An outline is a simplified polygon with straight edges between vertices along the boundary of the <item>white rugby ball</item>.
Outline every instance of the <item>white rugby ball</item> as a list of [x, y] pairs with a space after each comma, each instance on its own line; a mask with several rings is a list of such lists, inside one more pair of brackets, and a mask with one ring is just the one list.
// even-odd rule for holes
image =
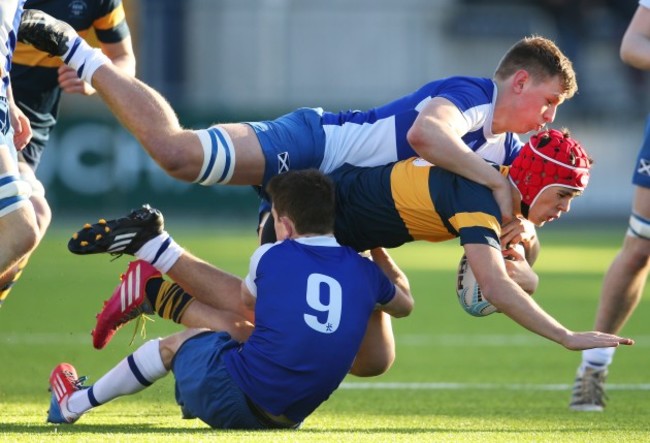
[[[486, 316], [499, 311], [493, 305], [484, 298], [481, 289], [476, 281], [474, 274], [469, 264], [465, 255], [463, 255], [458, 266], [456, 290], [459, 302], [463, 309], [469, 314], [478, 317]], [[517, 243], [514, 247], [520, 255], [524, 255], [524, 250], [523, 245]], [[504, 256], [505, 261], [513, 257]]]
[[467, 313], [473, 316], [480, 317], [489, 315], [497, 311], [496, 307], [483, 298], [483, 295], [465, 255], [463, 255], [458, 266], [456, 291], [460, 305]]

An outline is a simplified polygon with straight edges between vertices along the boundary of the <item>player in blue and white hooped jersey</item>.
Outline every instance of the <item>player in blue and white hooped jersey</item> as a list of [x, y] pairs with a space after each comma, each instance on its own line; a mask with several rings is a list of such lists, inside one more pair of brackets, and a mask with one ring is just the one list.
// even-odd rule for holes
[[0, 74], [1, 78], [0, 93], [0, 278], [34, 248], [37, 238], [36, 222], [33, 207], [29, 200], [31, 189], [21, 178], [18, 169], [16, 147], [22, 148], [31, 136], [31, 128], [24, 116], [13, 104], [9, 74], [13, 52], [17, 39], [17, 33], [24, 0], [3, 0], [0, 4]]
[[[258, 133], [266, 159], [265, 182], [285, 169], [302, 169], [306, 167], [317, 167], [326, 174], [346, 164], [354, 166], [378, 166], [418, 155], [409, 144], [407, 134], [421, 111], [436, 97], [449, 101], [461, 112], [462, 126], [459, 130], [463, 143], [486, 160], [508, 165], [512, 162], [522, 145], [517, 135], [509, 132], [494, 134], [492, 130], [492, 120], [497, 97], [497, 85], [492, 79], [468, 77], [452, 77], [428, 83], [413, 93], [382, 106], [365, 111], [353, 110], [336, 113], [326, 112], [319, 108], [304, 108], [273, 121], [250, 123]], [[296, 133], [304, 132], [303, 123], [296, 123], [296, 115], [312, 126], [304, 136], [313, 138], [312, 147], [306, 151], [304, 147], [310, 144], [307, 140], [297, 140], [295, 145], [283, 141], [284, 133], [289, 131]], [[276, 161], [283, 154], [282, 161]]]
[[[333, 235], [335, 212], [334, 186], [331, 180], [316, 170], [290, 172], [276, 177], [269, 184], [277, 235], [280, 242], [259, 247], [251, 258], [248, 276], [242, 280], [203, 263], [201, 276], [211, 287], [225, 285], [240, 292], [242, 302], [254, 309], [255, 327], [251, 330], [251, 324], [232, 333], [190, 329], [166, 338], [147, 342], [87, 389], [82, 389], [74, 367], [65, 363], [56, 366], [50, 378], [52, 397], [48, 421], [55, 423], [73, 423], [84, 413], [117, 397], [138, 392], [173, 370], [176, 381], [176, 397], [185, 417], [199, 418], [214, 428], [245, 429], [295, 428], [334, 392], [353, 366], [370, 321], [378, 312], [400, 317], [408, 315], [414, 306], [405, 275], [396, 272], [387, 256], [377, 255], [374, 262], [360, 256], [352, 249], [338, 244]], [[142, 249], [156, 249], [161, 259], [155, 261], [158, 270], [180, 282], [187, 281], [191, 287], [197, 279], [186, 265], [199, 261], [184, 251], [164, 232], [146, 243]], [[131, 281], [142, 291], [150, 285], [139, 279], [141, 266], [153, 267], [143, 260], [128, 270], [136, 275], [126, 276], [116, 293], [132, 290]], [[185, 316], [206, 308], [195, 302], [188, 307]], [[235, 294], [221, 293], [220, 298], [231, 298]]]
[[[70, 28], [57, 38], [68, 41], [65, 52], [57, 55], [75, 69], [84, 68], [82, 78], [92, 84], [116, 116], [138, 140], [148, 153], [167, 173], [176, 178], [205, 185], [222, 184], [265, 185], [271, 177], [291, 169], [319, 168], [322, 172], [329, 172], [344, 163], [362, 166], [374, 166], [409, 157], [415, 153], [428, 161], [489, 187], [494, 193], [505, 221], [510, 220], [512, 211], [507, 182], [481, 159], [482, 155], [499, 163], [506, 163], [515, 155], [519, 145], [515, 134], [538, 130], [555, 119], [557, 108], [578, 90], [572, 64], [553, 42], [543, 37], [526, 37], [512, 46], [499, 63], [492, 79], [455, 77], [430, 83], [412, 94], [365, 112], [326, 113], [317, 108], [303, 108], [271, 121], [222, 124], [195, 131], [183, 129], [170, 105], [155, 91], [138, 81], [121, 75], [108, 61], [78, 38]], [[26, 42], [46, 48], [38, 32], [23, 32]]]

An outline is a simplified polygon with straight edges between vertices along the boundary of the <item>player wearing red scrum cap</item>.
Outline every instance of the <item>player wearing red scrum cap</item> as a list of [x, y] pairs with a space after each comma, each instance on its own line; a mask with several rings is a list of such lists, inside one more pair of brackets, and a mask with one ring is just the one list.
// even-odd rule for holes
[[[632, 344], [631, 340], [596, 332], [576, 333], [564, 327], [542, 309], [521, 287], [533, 290], [538, 280], [529, 265], [518, 253], [515, 260], [504, 263], [500, 242], [501, 228], [499, 208], [490, 189], [416, 157], [384, 166], [367, 168], [343, 167], [331, 174], [336, 184], [337, 211], [335, 225], [335, 235], [339, 243], [361, 250], [394, 247], [416, 240], [438, 242], [459, 238], [471, 267], [486, 299], [500, 311], [524, 327], [570, 349], [575, 349]], [[540, 226], [570, 210], [571, 201], [586, 188], [591, 161], [581, 145], [563, 132], [552, 130], [538, 134], [522, 150], [521, 161], [515, 161], [512, 168], [495, 166], [510, 179], [513, 206], [517, 214]], [[186, 270], [191, 258], [166, 232], [149, 234], [149, 240], [142, 238], [143, 227], [139, 225], [136, 239], [142, 247], [130, 254], [149, 262], [181, 284], [184, 277], [177, 271]], [[379, 333], [367, 335], [363, 345], [371, 370], [357, 372], [357, 375], [376, 375], [390, 367], [394, 353], [389, 319], [379, 317], [368, 329]], [[95, 240], [94, 228], [105, 228], [105, 223], [83, 228], [69, 244], [71, 251], [82, 254], [109, 252], [112, 234], [108, 233], [101, 241]], [[159, 276], [141, 282], [141, 291], [151, 306], [161, 306], [161, 300], [191, 298], [176, 285], [162, 285]], [[210, 312], [198, 308], [202, 303], [214, 306], [215, 301], [223, 301], [224, 294], [194, 294], [198, 299], [188, 307], [195, 312]], [[114, 322], [99, 322], [94, 335], [109, 334], [121, 326], [130, 313], [126, 313]], [[190, 327], [197, 326], [186, 314], [174, 320]], [[115, 295], [106, 306], [118, 304], [120, 291], [116, 289]], [[199, 325], [210, 325], [210, 319], [203, 318]], [[139, 306], [133, 306], [133, 313], [138, 313]], [[507, 266], [516, 278], [510, 278]], [[129, 280], [127, 274], [122, 285]]]

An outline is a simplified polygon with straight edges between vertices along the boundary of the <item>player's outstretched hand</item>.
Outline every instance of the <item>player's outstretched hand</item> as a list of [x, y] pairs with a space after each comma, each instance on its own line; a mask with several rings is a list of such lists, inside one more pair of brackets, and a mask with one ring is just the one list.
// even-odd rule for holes
[[590, 331], [588, 332], [571, 332], [567, 337], [565, 343], [563, 343], [566, 348], [572, 350], [583, 350], [592, 348], [613, 347], [617, 347], [620, 345], [634, 345], [634, 340], [630, 338], [626, 338], [611, 334], [594, 331]]

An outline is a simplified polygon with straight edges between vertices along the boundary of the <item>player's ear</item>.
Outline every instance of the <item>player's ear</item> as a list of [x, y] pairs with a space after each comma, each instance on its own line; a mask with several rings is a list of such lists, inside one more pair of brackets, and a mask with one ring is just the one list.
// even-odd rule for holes
[[287, 216], [280, 216], [279, 219], [280, 224], [282, 225], [286, 235], [285, 239], [286, 238], [294, 238], [297, 234], [293, 220]]
[[525, 85], [530, 79], [530, 74], [525, 69], [517, 70], [513, 76], [513, 81], [512, 85], [514, 92], [519, 93], [522, 91]]

